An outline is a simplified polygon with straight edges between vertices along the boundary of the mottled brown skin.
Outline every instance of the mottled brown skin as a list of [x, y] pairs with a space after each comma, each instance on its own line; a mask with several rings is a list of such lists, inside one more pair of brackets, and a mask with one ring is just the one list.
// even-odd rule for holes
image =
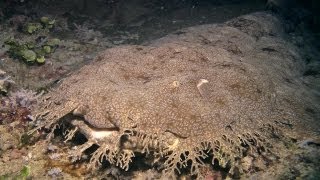
[[[86, 122], [93, 127], [99, 129], [117, 129], [117, 137], [115, 141], [127, 130], [132, 130], [149, 135], [156, 134], [161, 140], [164, 133], [169, 132], [179, 140], [179, 145], [173, 148], [178, 152], [190, 151], [202, 145], [198, 142], [210, 142], [217, 141], [226, 148], [226, 152], [233, 150], [240, 142], [235, 142], [237, 145], [232, 145], [223, 138], [222, 134], [231, 139], [236, 139], [246, 133], [253, 133], [266, 122], [270, 122], [272, 117], [272, 85], [266, 77], [261, 76], [261, 72], [257, 72], [250, 66], [233, 62], [228, 58], [215, 55], [224, 52], [194, 48], [181, 47], [169, 44], [159, 48], [149, 48], [138, 46], [125, 47], [109, 50], [100, 55], [96, 62], [88, 66], [83, 67], [79, 72], [64, 80], [60, 86], [53, 92], [50, 100], [57, 104], [47, 116], [56, 115], [55, 121], [64, 115], [70, 112], [77, 116], [83, 116]], [[200, 84], [204, 78], [207, 82]], [[54, 108], [64, 109], [58, 111]], [[102, 145], [103, 141], [97, 144]]]
[[[80, 73], [75, 74], [64, 81], [54, 93], [53, 101], [62, 102], [62, 106], [69, 111], [80, 107], [86, 121], [96, 128], [106, 128], [119, 127], [120, 129], [136, 127], [149, 133], [169, 130], [183, 137], [198, 135], [194, 130], [195, 126], [202, 133], [211, 130], [219, 131], [225, 126], [225, 122], [229, 122], [242, 116], [254, 119], [268, 119], [271, 101], [270, 82], [268, 85], [268, 79], [261, 77], [260, 72], [251, 72], [250, 67], [241, 66], [231, 62], [222, 62], [216, 58], [210, 60], [206, 57], [198, 57], [207, 55], [197, 54], [196, 50], [188, 48], [174, 55], [175, 51], [169, 47], [155, 49], [145, 55], [143, 50], [135, 50], [144, 47], [128, 47], [111, 50], [100, 56], [101, 61], [81, 69]], [[165, 53], [169, 56], [172, 55], [177, 57], [165, 57], [160, 60], [156, 57], [158, 53]], [[197, 85], [202, 78], [210, 81], [201, 86], [199, 91]], [[113, 54], [122, 55], [116, 62], [115, 57], [108, 57]], [[201, 58], [207, 58], [206, 61], [201, 62]], [[260, 115], [256, 114], [261, 111], [265, 112]], [[130, 57], [133, 53], [136, 57]], [[188, 53], [188, 57], [182, 56]], [[251, 106], [242, 106], [246, 104]]]
[[[264, 60], [256, 60], [251, 56], [243, 62], [235, 52], [211, 45], [204, 45], [197, 41], [190, 43], [186, 40], [179, 43], [163, 43], [159, 46], [124, 46], [106, 50], [93, 63], [85, 66], [71, 76], [67, 78], [52, 92], [46, 96], [52, 97], [46, 101], [38, 111], [42, 112], [46, 110], [51, 111], [44, 117], [47, 128], [57, 123], [62, 117], [69, 113], [75, 115], [69, 122], [78, 130], [84, 134], [90, 140], [82, 146], [78, 152], [82, 152], [92, 144], [97, 144], [101, 147], [96, 151], [91, 160], [93, 164], [100, 161], [100, 156], [106, 156], [109, 161], [126, 169], [135, 151], [147, 152], [151, 150], [162, 153], [167, 159], [164, 164], [164, 172], [171, 174], [181, 166], [186, 165], [188, 160], [192, 161], [191, 174], [199, 174], [199, 168], [202, 164], [199, 158], [205, 158], [211, 153], [219, 162], [219, 166], [231, 166], [231, 171], [236, 167], [244, 153], [249, 151], [253, 154], [267, 153], [267, 137], [266, 132], [276, 133], [277, 129], [273, 126], [275, 121], [280, 121], [284, 118], [285, 110], [279, 108], [276, 102], [277, 94], [273, 80], [277, 81], [276, 72], [271, 74], [267, 73], [273, 67]], [[243, 41], [254, 42], [256, 37], [252, 37], [232, 28], [228, 27], [223, 33], [230, 31], [241, 37]], [[252, 47], [240, 47], [243, 57], [249, 51], [256, 53], [265, 53], [261, 51], [254, 52]], [[98, 138], [90, 131], [109, 132], [111, 133]], [[125, 134], [132, 142], [120, 144], [120, 138]], [[184, 155], [185, 159], [180, 159], [180, 154]], [[287, 115], [286, 118], [293, 119]]]

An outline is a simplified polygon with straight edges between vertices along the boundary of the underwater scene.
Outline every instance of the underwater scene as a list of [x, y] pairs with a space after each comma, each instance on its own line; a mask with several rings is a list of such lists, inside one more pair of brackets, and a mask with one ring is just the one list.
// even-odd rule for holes
[[312, 0], [99, 0], [0, 0], [0, 180], [91, 179], [123, 180], [128, 179], [143, 180], [170, 179], [187, 180], [199, 179], [210, 180], [239, 179], [286, 180], [316, 180], [320, 178], [320, 1]]

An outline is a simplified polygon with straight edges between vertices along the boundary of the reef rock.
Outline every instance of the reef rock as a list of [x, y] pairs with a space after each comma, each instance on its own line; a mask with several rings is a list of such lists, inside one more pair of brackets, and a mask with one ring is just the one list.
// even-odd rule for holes
[[14, 81], [10, 79], [12, 78], [6, 74], [6, 72], [0, 69], [0, 94], [3, 94], [1, 93], [5, 94], [7, 93], [9, 88], [14, 84]]
[[94, 62], [85, 66], [67, 78], [56, 88], [45, 96], [43, 101], [34, 113], [41, 125], [36, 128], [55, 128], [62, 124], [68, 127], [66, 139], [71, 139], [78, 132], [88, 138], [87, 142], [72, 150], [72, 155], [80, 158], [82, 153], [94, 144], [99, 146], [90, 159], [91, 165], [99, 164], [104, 159], [127, 170], [136, 152], [157, 156], [164, 175], [175, 176], [184, 168], [189, 169], [191, 174], [201, 176], [200, 169], [209, 157], [212, 163], [218, 162], [220, 167], [226, 168], [231, 175], [242, 172], [242, 159], [248, 156], [270, 162], [280, 149], [273, 149], [273, 144], [288, 136], [292, 136], [301, 130], [308, 132], [315, 132], [319, 126], [312, 115], [304, 112], [306, 107], [313, 108], [313, 115], [318, 112], [317, 104], [297, 77], [302, 76], [305, 65], [296, 47], [286, 40], [280, 19], [266, 13], [257, 13], [230, 20], [223, 24], [206, 25], [184, 29], [146, 46], [122, 46], [106, 50], [99, 55]]

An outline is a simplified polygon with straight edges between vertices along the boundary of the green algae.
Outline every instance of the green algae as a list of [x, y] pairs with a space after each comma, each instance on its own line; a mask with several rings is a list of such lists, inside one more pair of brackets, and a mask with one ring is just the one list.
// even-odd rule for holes
[[23, 31], [29, 34], [34, 34], [39, 31], [42, 30], [48, 30], [53, 28], [55, 23], [55, 20], [53, 19], [48, 18], [50, 17], [41, 17], [39, 21], [40, 22], [30, 22], [26, 24], [25, 25], [23, 29]]
[[22, 50], [19, 52], [22, 58], [28, 63], [34, 63], [36, 59], [37, 56], [35, 52], [31, 50], [27, 49], [23, 49], [25, 50]]
[[[10, 46], [8, 51], [10, 56], [14, 58], [23, 60], [26, 64], [44, 64], [46, 59], [45, 57], [50, 55], [59, 46], [60, 40], [56, 38], [52, 38], [47, 41], [46, 35], [53, 27], [55, 23], [55, 20], [44, 16], [39, 19], [39, 22], [32, 22], [26, 23], [23, 27], [23, 32], [27, 33], [31, 38], [35, 37], [35, 39], [28, 42], [23, 42], [14, 38], [10, 38], [4, 42], [5, 45]], [[45, 33], [44, 39], [40, 41], [36, 40], [43, 36], [43, 33]]]
[[40, 21], [44, 28], [50, 29], [54, 27], [55, 21], [54, 19], [50, 19], [49, 17], [43, 16], [45, 17], [42, 17], [41, 16]]
[[24, 31], [27, 33], [32, 34], [40, 30], [41, 28], [42, 30], [42, 25], [39, 23], [27, 23], [24, 28]]
[[58, 46], [60, 43], [60, 39], [56, 38], [51, 38], [53, 39], [49, 39], [46, 43], [47, 46], [54, 47]]
[[15, 39], [11, 38], [6, 41], [5, 40], [5, 45], [9, 45], [9, 49], [8, 51], [10, 56], [17, 59], [21, 59], [22, 60], [28, 64], [32, 64], [36, 63], [41, 64], [45, 63], [45, 57], [48, 56], [53, 53], [55, 49], [59, 46], [60, 40], [56, 38], [54, 38], [50, 39], [43, 43], [45, 45], [40, 45], [36, 43], [36, 41], [22, 43]]
[[40, 64], [46, 63], [45, 62], [45, 57], [43, 56], [36, 58], [36, 62]]
[[24, 165], [22, 169], [20, 171], [18, 175], [15, 175], [11, 174], [13, 175], [8, 174], [2, 175], [0, 176], [0, 180], [12, 180], [10, 179], [17, 180], [25, 180], [29, 178], [31, 173], [31, 169], [30, 166], [26, 165]]

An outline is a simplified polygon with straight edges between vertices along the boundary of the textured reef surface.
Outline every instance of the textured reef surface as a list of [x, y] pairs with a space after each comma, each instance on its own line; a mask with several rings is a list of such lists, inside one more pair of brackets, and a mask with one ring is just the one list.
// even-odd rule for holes
[[[282, 21], [272, 15], [263, 12], [239, 17], [222, 24], [205, 25], [184, 29], [144, 46], [121, 46], [104, 51], [92, 62], [66, 78], [55, 88], [43, 97], [34, 113], [38, 125], [34, 131], [44, 128], [51, 129], [63, 129], [65, 140], [70, 140], [78, 134], [84, 135], [87, 141], [69, 150], [74, 160], [81, 159], [83, 153], [93, 145], [97, 146], [90, 158], [89, 164], [94, 168], [105, 160], [126, 170], [129, 168], [136, 153], [142, 153], [154, 157], [153, 164], [158, 164], [164, 176], [174, 177], [186, 170], [199, 178], [203, 175], [200, 170], [206, 164], [217, 164], [228, 171], [229, 176], [236, 176], [245, 172], [254, 171], [254, 167], [248, 167], [248, 159], [270, 165], [279, 158], [278, 154], [281, 150], [277, 144], [291, 138], [300, 139], [295, 135], [304, 131], [305, 136], [318, 136], [319, 123], [317, 121], [319, 106], [311, 91], [303, 83], [301, 77], [306, 68], [304, 60], [294, 44], [289, 41], [284, 31]], [[53, 130], [49, 135], [50, 140], [55, 133]]]

